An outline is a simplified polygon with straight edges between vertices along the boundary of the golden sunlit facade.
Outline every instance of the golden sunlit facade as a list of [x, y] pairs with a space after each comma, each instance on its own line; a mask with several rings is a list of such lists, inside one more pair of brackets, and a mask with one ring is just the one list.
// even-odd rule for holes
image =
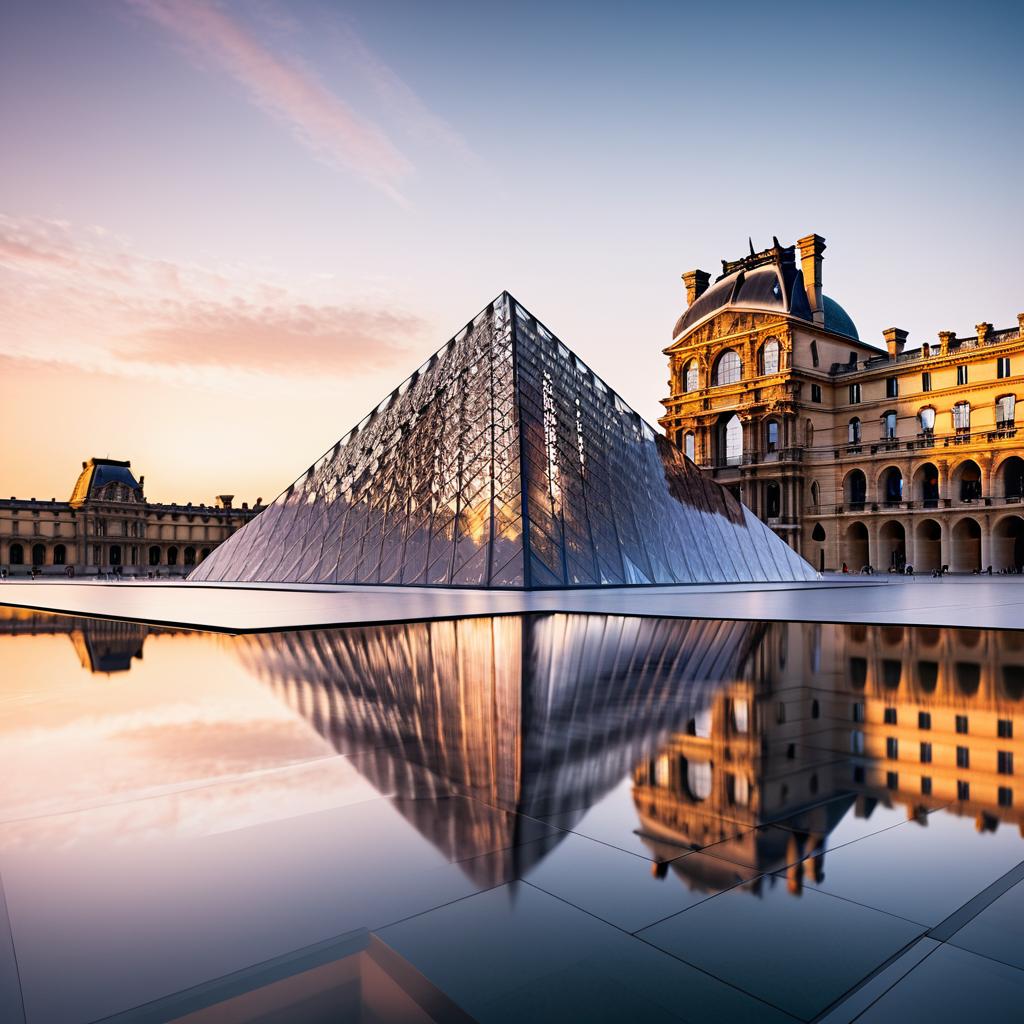
[[8, 498], [0, 500], [0, 569], [12, 576], [25, 574], [75, 576], [105, 574], [132, 576], [182, 576], [261, 510], [261, 498], [251, 509], [247, 502], [236, 508], [231, 494], [218, 496], [214, 505], [164, 504], [146, 501], [143, 488], [145, 477], [134, 478], [129, 461], [94, 458], [84, 462], [69, 501]]
[[1020, 571], [1024, 565], [1024, 449], [1015, 427], [1015, 403], [1024, 390], [1024, 313], [1016, 326], [1001, 330], [981, 322], [970, 337], [941, 331], [937, 342], [906, 350], [907, 332], [893, 327], [885, 331], [886, 352], [861, 341], [851, 317], [822, 290], [823, 237], [812, 233], [788, 248], [779, 244], [723, 265], [723, 274], [713, 283], [704, 271], [686, 272], [687, 308], [676, 325], [669, 349], [669, 393], [660, 422], [669, 437], [711, 476], [728, 487], [817, 569], [950, 570], [955, 572]]

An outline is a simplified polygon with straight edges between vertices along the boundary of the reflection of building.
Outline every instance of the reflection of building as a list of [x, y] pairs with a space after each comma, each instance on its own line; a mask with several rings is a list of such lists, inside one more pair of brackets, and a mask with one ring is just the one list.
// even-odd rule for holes
[[[634, 797], [643, 835], [655, 851], [665, 853], [664, 844], [688, 847], [720, 841], [719, 852], [765, 871], [778, 870], [811, 851], [820, 853], [810, 868], [820, 874], [829, 833], [847, 812], [868, 817], [876, 805], [904, 806], [908, 819], [937, 808], [972, 818], [978, 830], [1009, 826], [1024, 832], [1024, 786], [1013, 785], [1024, 761], [1024, 638], [1015, 633], [956, 629], [779, 624], [769, 626], [756, 652], [745, 660], [737, 679], [718, 688], [708, 707], [634, 770]], [[752, 826], [785, 819], [790, 829], [752, 830]], [[685, 858], [672, 866], [685, 876], [690, 866]], [[791, 872], [790, 885], [799, 885], [800, 872]]]
[[815, 579], [814, 571], [725, 490], [699, 472], [548, 330], [505, 292], [398, 387], [282, 494], [256, 522], [243, 529], [192, 574], [196, 580], [352, 583], [526, 588], [763, 580], [786, 581]]
[[260, 510], [260, 498], [252, 510], [245, 502], [240, 509], [233, 508], [233, 495], [218, 496], [216, 505], [166, 505], [146, 501], [143, 491], [144, 476], [136, 480], [128, 462], [94, 458], [84, 463], [69, 501], [8, 498], [0, 501], [0, 566], [17, 575], [35, 568], [46, 574], [92, 574], [117, 570], [127, 575], [183, 575]]
[[1015, 428], [1015, 403], [1024, 369], [1024, 313], [1017, 327], [999, 330], [983, 322], [969, 338], [941, 331], [937, 343], [905, 351], [906, 330], [885, 330], [886, 353], [860, 341], [854, 324], [840, 306], [822, 292], [823, 238], [813, 234], [799, 240], [799, 267], [794, 248], [779, 245], [723, 265], [723, 274], [712, 284], [704, 271], [685, 273], [688, 307], [676, 324], [670, 348], [670, 392], [661, 421], [668, 434], [713, 477], [727, 486], [817, 568], [913, 566], [921, 571], [948, 565], [955, 571], [1024, 566], [1024, 453]]

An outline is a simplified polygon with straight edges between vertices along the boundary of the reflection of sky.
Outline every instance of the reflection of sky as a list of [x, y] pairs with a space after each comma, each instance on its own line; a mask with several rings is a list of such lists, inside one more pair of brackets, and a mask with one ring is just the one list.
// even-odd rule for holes
[[[0, 475], [21, 495], [50, 495], [69, 488], [78, 460], [96, 452], [134, 459], [158, 499], [205, 500], [224, 490], [268, 498], [325, 449], [430, 352], [504, 287], [518, 295], [650, 421], [657, 417], [666, 374], [661, 350], [682, 307], [681, 271], [743, 254], [749, 234], [757, 247], [815, 230], [826, 236], [825, 289], [844, 304], [869, 340], [895, 322], [921, 341], [948, 327], [967, 334], [982, 319], [1011, 326], [1018, 310], [1021, 65], [1019, 4], [918, 4], [681, 4], [518, 4], [514, 12], [487, 4], [228, 2], [119, 0], [108, 3], [7, 4], [0, 44], [0, 104], [6, 140], [0, 152], [0, 271], [4, 295], [0, 358], [8, 417], [33, 421], [32, 443], [0, 450]], [[77, 428], [33, 415], [40, 390]], [[146, 403], [107, 403], [99, 399], [126, 386], [145, 389]]]

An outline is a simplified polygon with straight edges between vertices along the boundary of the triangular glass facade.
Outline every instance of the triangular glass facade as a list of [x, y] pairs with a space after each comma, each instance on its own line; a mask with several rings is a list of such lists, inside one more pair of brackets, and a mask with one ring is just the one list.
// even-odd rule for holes
[[262, 513], [213, 552], [189, 577], [199, 581], [390, 584], [516, 588], [815, 579], [814, 570], [724, 489], [708, 478], [647, 424], [520, 304], [505, 292], [415, 372]]

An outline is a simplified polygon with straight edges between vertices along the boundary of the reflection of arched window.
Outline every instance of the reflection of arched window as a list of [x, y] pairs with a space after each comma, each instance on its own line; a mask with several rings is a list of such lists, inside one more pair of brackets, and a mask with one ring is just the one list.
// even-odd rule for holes
[[690, 793], [695, 799], [703, 800], [710, 796], [712, 791], [712, 768], [710, 762], [705, 761], [701, 762], [687, 761], [687, 786]]
[[169, 566], [173, 566], [177, 565], [178, 555], [178, 548], [173, 546], [167, 549], [167, 563]]
[[777, 483], [771, 482], [766, 485], [766, 514], [768, 518], [777, 518], [780, 514], [780, 488]]
[[695, 436], [693, 432], [687, 432], [684, 437], [684, 450], [686, 457], [691, 460], [695, 460]]
[[697, 360], [690, 360], [686, 365], [684, 369], [684, 391], [689, 392], [697, 390], [699, 386], [699, 374]]
[[779, 430], [779, 425], [777, 421], [773, 420], [769, 420], [766, 425], [765, 441], [767, 452], [774, 452], [778, 450]]
[[24, 564], [24, 554], [22, 545], [18, 543], [15, 543], [10, 545], [9, 554], [9, 561], [11, 565], [20, 565]]
[[203, 548], [200, 553], [200, 561], [204, 559], [209, 556], [210, 552], [210, 548]]
[[53, 554], [53, 565], [62, 565], [66, 564], [66, 550], [65, 545], [59, 544], [55, 546]]
[[977, 693], [980, 685], [981, 669], [977, 663], [965, 662], [956, 662], [955, 669], [957, 686], [961, 693], [967, 696], [971, 696]]
[[149, 566], [156, 566], [160, 564], [160, 548], [157, 546], [150, 546], [148, 554]]
[[778, 341], [774, 338], [769, 338], [765, 343], [761, 351], [761, 374], [773, 374], [778, 372], [779, 368], [779, 358], [780, 350]]
[[122, 563], [122, 550], [120, 545], [112, 545], [110, 549], [110, 564], [113, 566], [120, 566]]
[[738, 382], [741, 377], [741, 363], [739, 355], [733, 350], [729, 349], [720, 355], [715, 366], [714, 379], [714, 385], [723, 385]]
[[32, 566], [41, 566], [45, 564], [45, 558], [46, 550], [44, 544], [38, 543], [32, 546]]
[[196, 552], [194, 547], [186, 547], [184, 553], [184, 565], [194, 565], [196, 561]]
[[853, 444], [859, 444], [861, 441], [861, 422], [859, 418], [855, 417], [849, 421], [848, 428], [848, 443]]

